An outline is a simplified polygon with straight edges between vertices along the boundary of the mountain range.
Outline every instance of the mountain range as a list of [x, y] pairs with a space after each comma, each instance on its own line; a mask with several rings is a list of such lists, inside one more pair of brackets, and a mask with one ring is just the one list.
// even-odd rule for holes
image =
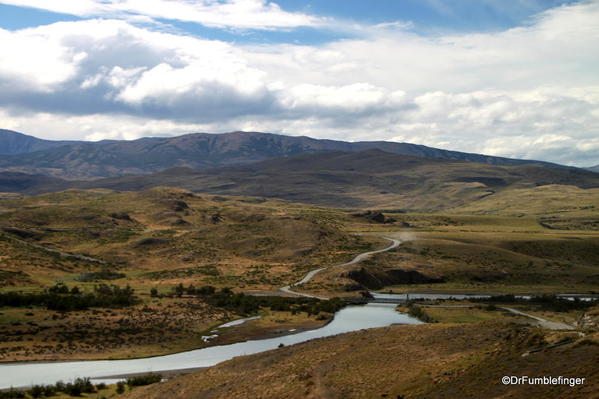
[[337, 207], [352, 208], [375, 207], [390, 209], [397, 208], [413, 210], [437, 210], [451, 208], [474, 202], [501, 193], [550, 185], [576, 186], [581, 189], [591, 189], [599, 187], [599, 174], [577, 168], [551, 168], [535, 165], [502, 166], [434, 158], [425, 158], [388, 153], [377, 149], [358, 152], [323, 152], [271, 159], [250, 164], [200, 170], [184, 167], [171, 168], [157, 173], [135, 176], [127, 176], [77, 181], [11, 172], [0, 173], [0, 189], [6, 192], [17, 192], [33, 194], [70, 189], [86, 189], [103, 188], [123, 191], [138, 190], [161, 186], [181, 187], [192, 191], [220, 195], [239, 195], [278, 198], [292, 201]]
[[147, 138], [131, 141], [73, 142], [55, 142], [37, 139], [14, 132], [2, 131], [0, 135], [0, 152], [14, 151], [11, 155], [0, 155], [0, 193], [38, 194], [73, 189], [110, 189], [124, 191], [140, 190], [161, 186], [179, 187], [193, 191], [221, 195], [267, 197], [334, 207], [392, 209], [430, 211], [454, 209], [483, 201], [488, 204], [497, 198], [506, 210], [514, 198], [526, 198], [527, 190], [554, 185], [563, 193], [568, 192], [579, 206], [590, 206], [586, 199], [578, 204], [580, 198], [597, 195], [599, 174], [588, 170], [535, 161], [502, 158], [442, 150], [413, 144], [385, 142], [359, 142], [355, 143], [251, 132], [212, 134], [199, 133], [167, 138]]
[[520, 165], [529, 164], [558, 167], [558, 165], [540, 161], [523, 160], [444, 150], [415, 144], [379, 141], [367, 142], [350, 142], [315, 139], [303, 136], [299, 137], [253, 132], [236, 132], [219, 134], [196, 133], [173, 137], [143, 138], [131, 141], [110, 140], [97, 142], [73, 141], [55, 141], [43, 140], [8, 130], [0, 130], [0, 171], [7, 171], [46, 175], [66, 179], [89, 179], [154, 173], [175, 167], [187, 167], [195, 169], [204, 169], [252, 163], [268, 159], [331, 151], [356, 152], [377, 148], [388, 153], [426, 158], [474, 162], [495, 165]]
[[4, 129], [0, 129], [0, 155], [16, 155], [52, 149], [58, 147], [79, 143], [76, 141], [57, 141], [40, 139], [38, 138], [13, 131]]

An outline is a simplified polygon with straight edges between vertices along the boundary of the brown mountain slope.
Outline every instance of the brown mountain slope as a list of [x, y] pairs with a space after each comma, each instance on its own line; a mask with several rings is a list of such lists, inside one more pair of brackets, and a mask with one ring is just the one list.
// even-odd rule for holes
[[38, 151], [42, 151], [66, 145], [75, 144], [75, 141], [63, 141], [45, 140], [30, 136], [10, 130], [0, 129], [0, 154], [7, 155], [24, 154]]
[[[599, 175], [584, 170], [540, 167], [527, 165], [521, 166], [502, 166], [436, 159], [429, 159], [386, 153], [378, 149], [355, 153], [336, 152], [302, 155], [265, 161], [250, 165], [204, 170], [178, 168], [151, 175], [104, 179], [88, 182], [69, 183], [73, 186], [84, 188], [100, 187], [121, 190], [137, 190], [155, 186], [178, 186], [197, 192], [282, 198], [287, 200], [329, 206], [354, 208], [373, 207], [391, 209], [436, 210], [459, 207], [517, 189], [532, 189], [539, 186], [552, 185], [576, 186], [585, 191], [593, 191], [592, 197], [597, 198], [597, 193], [590, 189], [599, 187]], [[55, 189], [62, 189], [65, 185], [55, 185]], [[27, 190], [35, 192], [38, 188], [34, 187]]]
[[[571, 344], [522, 356], [528, 350], [546, 346], [543, 331], [512, 325], [489, 322], [463, 325], [439, 324], [415, 326], [394, 326], [386, 328], [360, 331], [308, 342], [255, 355], [237, 358], [208, 369], [159, 384], [136, 390], [127, 395], [127, 399], [334, 399], [401, 398], [406, 399], [461, 398], [483, 399], [500, 398], [550, 398], [591, 399], [599, 397], [599, 343], [597, 333]], [[502, 385], [502, 376], [561, 376], [586, 378], [585, 384], [572, 387], [565, 385]]]
[[[174, 137], [147, 138], [131, 141], [74, 142], [56, 142], [40, 140], [29, 136], [19, 135], [20, 141], [27, 142], [15, 149], [10, 137], [17, 133], [0, 131], [0, 153], [13, 154], [20, 155], [0, 155], [0, 170], [33, 174], [43, 174], [58, 177], [72, 179], [121, 176], [131, 174], [144, 174], [157, 172], [171, 167], [189, 167], [199, 169], [220, 167], [229, 165], [246, 164], [267, 159], [328, 151], [363, 151], [369, 149], [378, 149], [397, 154], [423, 157], [466, 161], [502, 165], [534, 164], [548, 166], [559, 166], [545, 162], [521, 160], [443, 150], [414, 144], [377, 141], [378, 142], [348, 142], [254, 132], [236, 132], [221, 134], [197, 133]], [[25, 154], [30, 151], [38, 151]]]

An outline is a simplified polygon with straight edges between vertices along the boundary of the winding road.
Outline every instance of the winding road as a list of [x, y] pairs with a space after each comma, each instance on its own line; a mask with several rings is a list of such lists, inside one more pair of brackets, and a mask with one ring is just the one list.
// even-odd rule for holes
[[[565, 323], [552, 321], [527, 313], [521, 311], [513, 308], [507, 307], [501, 307], [499, 308], [512, 313], [518, 315], [532, 319], [536, 321], [538, 326], [548, 329], [553, 330], [575, 330], [575, 327]], [[447, 309], [464, 308], [477, 308], [473, 305], [440, 305], [416, 304], [416, 306], [423, 308], [443, 308]]]
[[371, 251], [359, 254], [349, 262], [338, 265], [329, 266], [313, 270], [306, 274], [300, 281], [280, 288], [279, 291], [289, 294], [311, 298], [326, 300], [327, 298], [295, 291], [291, 289], [308, 282], [317, 274], [322, 271], [334, 267], [344, 267], [356, 264], [360, 262], [371, 255], [388, 251], [397, 247], [401, 244], [400, 240], [395, 239], [383, 236], [379, 237], [391, 241], [391, 245], [381, 250]]
[[533, 315], [508, 307], [502, 307], [500, 308], [515, 314], [519, 315], [533, 319], [537, 321], [539, 326], [547, 329], [554, 330], [572, 330], [576, 329], [572, 326], [561, 322], [550, 321], [540, 317]]

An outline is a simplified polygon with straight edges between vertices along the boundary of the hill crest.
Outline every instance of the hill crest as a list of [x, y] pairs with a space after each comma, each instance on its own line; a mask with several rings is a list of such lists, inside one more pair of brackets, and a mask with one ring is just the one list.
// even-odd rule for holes
[[[148, 174], [175, 167], [188, 167], [196, 169], [206, 169], [237, 165], [243, 165], [270, 159], [313, 153], [333, 151], [356, 152], [372, 149], [378, 149], [389, 153], [435, 159], [444, 159], [498, 165], [514, 165], [531, 164], [555, 167], [562, 166], [540, 161], [522, 160], [444, 150], [415, 144], [378, 141], [368, 142], [349, 142], [312, 138], [304, 136], [290, 136], [267, 133], [240, 131], [220, 134], [196, 133], [173, 137], [162, 137], [144, 138], [132, 141], [72, 142], [55, 142], [42, 140], [32, 147], [21, 147], [23, 151], [52, 143], [53, 147], [20, 154], [0, 155], [0, 171], [21, 172], [31, 174], [41, 174], [68, 179], [88, 179]], [[9, 134], [0, 131], [0, 151], [4, 137]], [[26, 135], [34, 141], [39, 140]]]

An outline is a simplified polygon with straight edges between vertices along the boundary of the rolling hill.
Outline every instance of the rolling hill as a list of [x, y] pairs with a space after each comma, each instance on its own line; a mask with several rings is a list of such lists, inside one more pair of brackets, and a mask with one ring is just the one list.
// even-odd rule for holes
[[134, 284], [146, 279], [151, 284], [163, 284], [170, 280], [219, 285], [226, 284], [281, 287], [295, 266], [298, 279], [306, 265], [338, 261], [334, 256], [348, 257], [364, 241], [339, 229], [339, 219], [345, 217], [337, 211], [280, 201], [241, 197], [215, 197], [172, 188], [156, 188], [137, 192], [115, 192], [108, 190], [72, 190], [0, 202], [0, 251], [3, 260], [0, 266], [1, 286], [13, 280], [26, 280], [41, 286], [56, 278], [67, 279], [80, 273], [109, 269], [128, 273], [132, 270], [146, 272], [145, 276], [137, 275]]
[[[385, 398], [391, 399], [462, 398], [494, 399], [501, 398], [597, 398], [597, 372], [596, 362], [597, 332], [572, 343], [522, 356], [528, 350], [548, 345], [549, 334], [533, 329], [506, 324], [487, 322], [467, 325], [433, 324], [414, 326], [397, 325], [385, 328], [365, 330], [307, 342], [254, 355], [242, 356], [209, 368], [162, 383], [134, 390], [126, 395], [126, 399], [210, 399], [233, 398], [243, 399], [266, 398], [295, 399], [352, 399]], [[500, 382], [503, 375], [528, 376], [587, 376], [588, 383], [573, 387], [566, 385], [505, 385]]]
[[[378, 149], [389, 153], [427, 158], [456, 160], [497, 165], [514, 165], [533, 164], [547, 166], [559, 166], [544, 162], [513, 159], [443, 150], [414, 144], [378, 141], [372, 142], [347, 142], [253, 132], [237, 132], [221, 134], [196, 133], [175, 137], [145, 138], [132, 141], [71, 142], [55, 142], [42, 140], [8, 131], [0, 131], [0, 155], [0, 170], [33, 174], [40, 174], [69, 179], [84, 179], [153, 173], [175, 167], [185, 167], [203, 169], [252, 163], [268, 159], [331, 151], [358, 152], [370, 149]], [[19, 145], [11, 145], [14, 137], [18, 138]]]
[[[31, 194], [75, 188], [85, 189], [102, 188], [125, 191], [141, 190], [159, 186], [174, 186], [197, 192], [226, 195], [244, 195], [277, 198], [299, 202], [346, 208], [374, 208], [434, 211], [473, 205], [483, 200], [493, 206], [494, 197], [510, 200], [512, 192], [518, 192], [518, 198], [527, 198], [525, 194], [540, 187], [556, 186], [573, 188], [572, 195], [583, 198], [591, 205], [595, 202], [599, 191], [599, 175], [582, 169], [548, 168], [534, 165], [502, 166], [441, 159], [430, 159], [389, 153], [378, 150], [369, 150], [361, 152], [333, 152], [310, 154], [268, 160], [248, 165], [200, 170], [188, 168], [174, 168], [153, 174], [138, 176], [128, 176], [87, 181], [71, 181], [59, 180], [48, 182], [25, 175], [1, 173], [0, 185], [4, 190]], [[485, 210], [477, 208], [477, 213]]]

